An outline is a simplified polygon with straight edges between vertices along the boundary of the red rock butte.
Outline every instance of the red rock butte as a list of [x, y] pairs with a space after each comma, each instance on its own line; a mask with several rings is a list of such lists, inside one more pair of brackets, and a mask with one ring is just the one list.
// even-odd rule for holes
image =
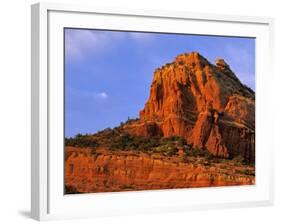
[[225, 158], [233, 158], [237, 156], [242, 156], [247, 162], [254, 162], [255, 158], [255, 92], [248, 87], [242, 84], [226, 62], [222, 59], [217, 59], [214, 65], [197, 52], [189, 53], [178, 55], [172, 63], [168, 63], [160, 68], [155, 69], [150, 91], [150, 95], [144, 107], [140, 112], [140, 119], [125, 125], [124, 130], [131, 134], [144, 137], [161, 136], [167, 137], [172, 136], [182, 136], [195, 148], [203, 149], [207, 150], [214, 155]]

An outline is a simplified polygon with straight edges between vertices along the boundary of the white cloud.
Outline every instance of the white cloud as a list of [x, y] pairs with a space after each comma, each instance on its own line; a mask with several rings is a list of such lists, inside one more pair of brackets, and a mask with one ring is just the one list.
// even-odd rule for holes
[[127, 34], [129, 35], [129, 37], [134, 40], [138, 42], [139, 43], [147, 43], [153, 41], [153, 34], [149, 33], [139, 32], [131, 32]]
[[119, 35], [123, 33], [117, 32], [106, 32], [94, 30], [80, 29], [66, 29], [65, 34], [65, 52], [68, 59], [73, 60], [82, 59], [87, 56], [90, 52], [92, 56], [96, 54], [104, 52], [110, 49], [113, 44], [115, 44], [115, 41], [119, 39], [125, 35]]
[[97, 100], [105, 100], [109, 98], [109, 96], [105, 91], [101, 92], [88, 91], [75, 88], [69, 87], [67, 89], [67, 96], [70, 97], [77, 97], [87, 99], [93, 99], [93, 98]]
[[100, 92], [102, 93], [97, 93], [96, 96], [97, 97], [101, 99], [107, 99], [108, 98], [108, 94], [105, 92]]
[[118, 41], [126, 39], [130, 39], [134, 41], [138, 44], [145, 44], [149, 43], [154, 40], [153, 34], [149, 33], [135, 32], [126, 32], [104, 31], [84, 29], [65, 29], [65, 51], [67, 59], [72, 61], [75, 60], [80, 60], [90, 55], [91, 57], [109, 51], [113, 46], [118, 44]]

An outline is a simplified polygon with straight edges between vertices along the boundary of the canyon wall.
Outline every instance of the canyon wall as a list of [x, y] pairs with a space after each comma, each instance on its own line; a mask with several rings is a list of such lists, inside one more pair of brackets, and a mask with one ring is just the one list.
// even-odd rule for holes
[[67, 147], [68, 156], [65, 161], [65, 182], [66, 186], [70, 186], [80, 193], [87, 192], [102, 192], [161, 189], [185, 188], [200, 187], [225, 186], [244, 185], [250, 185], [255, 183], [255, 177], [247, 175], [239, 174], [229, 165], [226, 169], [226, 164], [219, 164], [216, 166], [210, 166], [199, 163], [185, 163], [180, 161], [178, 157], [172, 158], [154, 157], [147, 154], [128, 152], [124, 152], [114, 153], [105, 151], [101, 154], [91, 155], [90, 150], [75, 148], [71, 147]]

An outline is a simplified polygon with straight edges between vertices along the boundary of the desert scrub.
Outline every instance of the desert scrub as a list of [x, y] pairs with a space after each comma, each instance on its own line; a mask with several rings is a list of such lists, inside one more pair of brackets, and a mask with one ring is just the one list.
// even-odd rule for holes
[[[139, 136], [134, 136], [124, 132], [120, 126], [112, 129], [110, 127], [100, 131], [93, 135], [85, 135], [79, 134], [72, 138], [65, 138], [65, 146], [71, 146], [85, 148], [87, 147], [92, 149], [90, 154], [94, 156], [97, 154], [96, 149], [99, 147], [105, 147], [112, 151], [119, 151], [117, 150], [127, 151], [134, 150], [138, 152], [143, 152], [149, 154], [159, 153], [164, 156], [171, 157], [177, 155], [180, 149], [184, 151], [185, 156], [190, 157], [204, 157], [207, 161], [212, 162], [217, 159], [209, 151], [205, 149], [201, 149], [197, 147], [187, 144], [185, 138], [178, 136], [163, 137], [155, 136], [148, 138], [143, 137]], [[127, 122], [131, 122], [131, 118], [130, 120], [129, 117]], [[186, 157], [185, 162], [189, 161]]]
[[189, 156], [198, 157], [203, 157], [209, 160], [213, 159], [214, 157], [208, 150], [204, 149], [199, 149], [198, 147], [192, 148], [192, 146], [190, 146], [185, 149], [185, 155]]
[[193, 158], [186, 155], [185, 155], [181, 158], [181, 162], [186, 163], [192, 163], [193, 162]]
[[90, 135], [86, 135], [78, 134], [73, 138], [65, 138], [65, 146], [71, 146], [84, 148], [88, 147], [92, 148], [96, 148], [98, 145], [97, 141]]
[[240, 155], [237, 156], [232, 159], [236, 166], [237, 165], [243, 165], [245, 162], [244, 158]]
[[[187, 145], [186, 140], [179, 136], [173, 136], [166, 138], [156, 136], [148, 138], [137, 136], [131, 135], [122, 131], [120, 127], [112, 129], [108, 128], [93, 135], [85, 135], [79, 134], [72, 138], [65, 138], [65, 146], [71, 146], [85, 148], [92, 148], [91, 154], [95, 155], [96, 153], [95, 149], [98, 147], [105, 147], [112, 151], [121, 150], [127, 151], [131, 150], [135, 150], [140, 152], [151, 153], [159, 153], [165, 156], [172, 156], [176, 155], [180, 147], [186, 147]], [[127, 122], [132, 122], [129, 118]]]
[[250, 176], [255, 176], [255, 171], [254, 170], [244, 169], [239, 169], [235, 171], [237, 172], [236, 173], [245, 175]]

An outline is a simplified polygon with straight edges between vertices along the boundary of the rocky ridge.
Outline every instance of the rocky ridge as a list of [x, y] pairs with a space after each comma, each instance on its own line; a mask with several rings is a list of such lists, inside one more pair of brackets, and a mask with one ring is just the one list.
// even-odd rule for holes
[[249, 88], [241, 83], [228, 64], [222, 59], [217, 59], [214, 65], [197, 52], [190, 52], [192, 53], [178, 55], [173, 62], [156, 69], [154, 75], [150, 89], [150, 95], [144, 107], [140, 112], [140, 119], [125, 126], [124, 131], [134, 135], [147, 137], [156, 136], [182, 136], [195, 148], [206, 149], [214, 155], [225, 158], [233, 158], [238, 155], [243, 156], [245, 160], [252, 163], [255, 159], [255, 93]]

